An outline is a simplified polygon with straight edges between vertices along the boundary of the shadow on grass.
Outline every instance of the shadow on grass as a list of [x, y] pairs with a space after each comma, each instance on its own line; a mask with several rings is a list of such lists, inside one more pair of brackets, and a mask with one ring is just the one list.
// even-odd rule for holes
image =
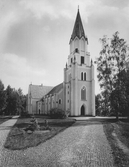
[[103, 124], [107, 124], [110, 123], [108, 124], [117, 122], [116, 119], [90, 119], [88, 120], [80, 120], [76, 121], [76, 123], [72, 126], [87, 126], [96, 125]]

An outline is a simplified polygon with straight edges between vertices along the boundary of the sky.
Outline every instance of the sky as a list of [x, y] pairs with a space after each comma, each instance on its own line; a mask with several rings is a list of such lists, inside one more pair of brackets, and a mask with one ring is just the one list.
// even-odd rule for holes
[[[95, 60], [99, 55], [101, 48], [101, 44], [99, 41], [99, 39], [106, 35], [110, 38], [118, 30], [120, 34], [120, 37], [125, 39], [129, 44], [129, 0], [0, 0], [0, 78], [4, 84], [5, 88], [9, 85], [13, 88], [17, 89], [20, 88], [22, 89], [24, 94], [27, 94], [29, 84], [39, 85], [41, 84], [49, 86], [55, 86], [63, 81], [63, 69], [67, 61], [69, 53], [69, 43], [70, 37], [72, 33], [78, 9], [78, 5], [84, 29], [89, 41], [88, 50], [90, 53], [92, 59]], [[99, 93], [99, 84], [97, 80], [96, 64], [95, 66], [95, 94]]]

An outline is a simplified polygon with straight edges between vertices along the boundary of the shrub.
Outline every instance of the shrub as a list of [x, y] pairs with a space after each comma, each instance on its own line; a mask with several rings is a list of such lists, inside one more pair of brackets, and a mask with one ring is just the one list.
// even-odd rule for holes
[[26, 113], [28, 112], [23, 111], [22, 113], [21, 111], [20, 117], [23, 118], [30, 118], [31, 117], [30, 114]]
[[66, 117], [69, 117], [70, 115], [70, 109], [66, 110]]
[[50, 112], [50, 117], [53, 118], [60, 118], [61, 119], [66, 118], [66, 114], [64, 110], [57, 108], [53, 108], [55, 109], [51, 109]]

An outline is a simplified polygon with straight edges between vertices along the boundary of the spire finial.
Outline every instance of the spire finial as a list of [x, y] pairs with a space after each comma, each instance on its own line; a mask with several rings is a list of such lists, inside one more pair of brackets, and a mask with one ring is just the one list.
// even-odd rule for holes
[[79, 10], [79, 4], [78, 6], [78, 12]]
[[66, 70], [67, 68], [67, 62], [66, 64]]

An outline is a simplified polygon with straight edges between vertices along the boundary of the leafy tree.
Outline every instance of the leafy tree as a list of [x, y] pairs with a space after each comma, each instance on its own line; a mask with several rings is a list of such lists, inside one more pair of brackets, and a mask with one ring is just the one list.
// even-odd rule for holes
[[7, 101], [6, 114], [10, 114], [14, 115], [15, 114], [19, 114], [24, 110], [25, 104], [26, 96], [23, 95], [22, 90], [20, 87], [18, 90], [13, 89], [10, 85], [9, 85], [6, 90], [7, 96]]
[[115, 105], [116, 109], [115, 108], [116, 113], [116, 117], [118, 120], [118, 114], [123, 112], [125, 110], [126, 102], [126, 94], [125, 89], [126, 91], [125, 85], [123, 81], [127, 80], [126, 79], [125, 75], [122, 74], [124, 74], [125, 64], [125, 59], [127, 54], [128, 48], [128, 47], [125, 40], [120, 38], [119, 39], [119, 34], [117, 31], [113, 36], [113, 37], [111, 41], [111, 46], [112, 50], [111, 51], [112, 57], [114, 64], [114, 68], [115, 74], [113, 78], [114, 80], [114, 87], [115, 91], [114, 91], [117, 97], [116, 99], [112, 98], [112, 102], [113, 101], [117, 102], [117, 105]]
[[11, 114], [13, 109], [12, 106], [12, 96], [13, 90], [9, 84], [6, 89], [7, 98], [6, 103], [7, 101], [6, 113], [7, 115]]
[[109, 115], [111, 112], [115, 112], [116, 113], [116, 117], [118, 120], [118, 114], [123, 112], [127, 106], [127, 94], [126, 92], [127, 88], [125, 84], [126, 77], [122, 74], [125, 73], [125, 58], [127, 54], [128, 48], [128, 47], [125, 40], [120, 38], [119, 39], [119, 34], [117, 31], [110, 40], [107, 36], [105, 36], [101, 39], [100, 40], [102, 44], [102, 49], [100, 52], [100, 57], [96, 60], [97, 66], [98, 76], [97, 76], [100, 83], [100, 86], [102, 90], [102, 95], [104, 100], [105, 106], [105, 113], [106, 111]]
[[95, 104], [96, 114], [97, 116], [101, 116], [102, 114], [102, 107], [103, 109], [102, 104], [102, 99], [101, 94], [99, 94], [95, 96]]
[[23, 95], [22, 100], [22, 104], [24, 111], [26, 110], [27, 102], [27, 95]]
[[20, 87], [17, 92], [18, 92], [19, 98], [19, 104], [18, 109], [19, 107], [18, 113], [24, 112], [26, 108], [26, 95], [23, 95], [22, 90]]
[[102, 91], [103, 100], [103, 104], [105, 115], [108, 115], [105, 113], [107, 113], [109, 108], [110, 102], [110, 93], [112, 92], [113, 86], [113, 77], [112, 73], [113, 69], [113, 64], [111, 60], [111, 50], [109, 42], [109, 38], [108, 40], [107, 36], [104, 36], [100, 41], [102, 45], [102, 50], [100, 52], [100, 56], [97, 60], [96, 62], [97, 64], [97, 69], [98, 73], [97, 78], [98, 76], [98, 81], [100, 82], [100, 86]]
[[0, 115], [5, 108], [6, 106], [6, 93], [4, 89], [4, 85], [0, 79]]
[[6, 90], [4, 90], [4, 86], [1, 80], [0, 81], [0, 113], [2, 113], [4, 111], [6, 115], [8, 115], [13, 114], [11, 115], [19, 114], [24, 111], [25, 111], [26, 107], [26, 97], [24, 94], [23, 96], [22, 89], [20, 88], [17, 90], [13, 88], [12, 89], [10, 85], [7, 86]]

